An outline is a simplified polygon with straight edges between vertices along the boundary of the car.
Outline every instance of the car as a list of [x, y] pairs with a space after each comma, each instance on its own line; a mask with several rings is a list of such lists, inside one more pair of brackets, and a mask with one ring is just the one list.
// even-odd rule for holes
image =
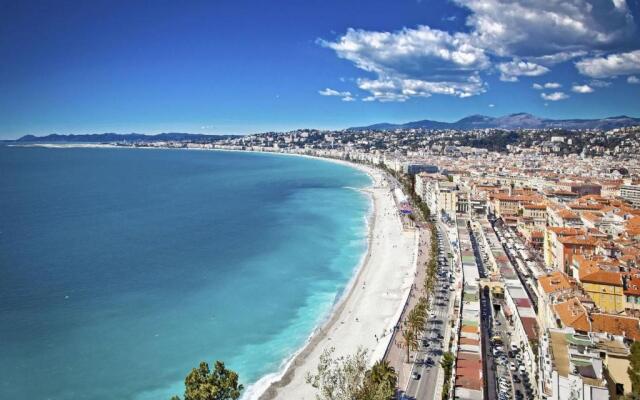
[[521, 380], [517, 375], [513, 375], [513, 382], [518, 383], [522, 382], [521, 381]]
[[426, 364], [429, 365], [433, 365], [435, 364], [433, 359], [430, 356], [428, 359], [427, 357]]
[[509, 352], [507, 353], [509, 358], [514, 358], [514, 354], [513, 351], [509, 350], [511, 351], [507, 351]]
[[421, 376], [419, 373], [415, 372], [413, 372], [411, 376], [412, 376], [412, 379], [417, 380], [419, 380]]
[[510, 370], [514, 372], [517, 370], [515, 365], [512, 362], [509, 367]]

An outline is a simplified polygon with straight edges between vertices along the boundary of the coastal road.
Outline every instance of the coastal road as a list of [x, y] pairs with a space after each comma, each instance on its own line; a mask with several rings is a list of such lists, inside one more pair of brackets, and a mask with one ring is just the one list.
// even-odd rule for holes
[[[451, 268], [448, 259], [445, 267], [439, 269], [436, 291], [433, 301], [432, 312], [436, 315], [428, 318], [426, 330], [423, 338], [428, 344], [427, 348], [420, 343], [421, 348], [412, 367], [412, 371], [420, 375], [419, 379], [411, 378], [405, 392], [405, 398], [420, 400], [425, 399], [430, 400], [434, 398], [437, 385], [440, 359], [444, 351], [443, 347], [446, 325], [450, 323], [449, 318], [449, 305], [455, 292], [449, 290], [449, 279]], [[451, 250], [446, 234], [439, 229], [442, 234], [442, 247], [440, 253], [446, 256]]]

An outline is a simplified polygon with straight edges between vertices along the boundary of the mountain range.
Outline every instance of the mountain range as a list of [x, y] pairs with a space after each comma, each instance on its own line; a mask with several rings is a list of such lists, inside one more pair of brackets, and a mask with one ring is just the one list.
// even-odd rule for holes
[[16, 142], [27, 143], [41, 142], [42, 143], [101, 143], [125, 141], [130, 142], [174, 141], [195, 140], [204, 140], [211, 141], [237, 137], [237, 135], [212, 135], [200, 134], [178, 133], [164, 133], [153, 135], [148, 135], [136, 133], [125, 134], [109, 133], [103, 133], [101, 134], [78, 134], [74, 135], [54, 134], [43, 136], [26, 135], [16, 140]]
[[606, 130], [623, 127], [640, 125], [640, 119], [626, 116], [618, 116], [601, 119], [545, 119], [526, 113], [516, 113], [498, 117], [493, 117], [481, 115], [473, 115], [454, 122], [444, 122], [429, 120], [421, 120], [402, 124], [380, 123], [363, 127], [353, 127], [348, 130], [383, 130], [406, 129], [443, 129], [462, 130], [485, 129], [503, 129], [507, 130], [524, 129], [549, 129], [553, 128], [566, 129], [593, 129]]

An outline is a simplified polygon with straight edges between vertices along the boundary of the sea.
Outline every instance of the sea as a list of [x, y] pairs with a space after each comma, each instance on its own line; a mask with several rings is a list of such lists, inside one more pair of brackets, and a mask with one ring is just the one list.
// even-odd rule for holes
[[292, 354], [302, 347], [314, 329], [325, 320], [351, 280], [367, 248], [367, 222], [372, 200], [361, 190], [372, 183], [366, 174], [347, 166], [316, 159], [262, 153], [128, 148], [57, 148], [0, 146], [0, 399], [31, 400], [109, 399], [160, 400], [184, 393], [184, 377], [203, 360], [211, 365], [217, 360], [239, 373], [241, 383], [252, 391], [262, 376], [276, 377]]

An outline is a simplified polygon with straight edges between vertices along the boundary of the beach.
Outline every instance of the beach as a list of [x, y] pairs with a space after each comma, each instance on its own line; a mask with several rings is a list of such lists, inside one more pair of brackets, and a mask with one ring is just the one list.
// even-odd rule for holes
[[267, 376], [250, 388], [243, 398], [248, 399], [315, 399], [316, 390], [305, 382], [306, 375], [315, 371], [320, 357], [324, 350], [333, 347], [335, 351], [334, 356], [354, 354], [359, 346], [368, 351], [370, 365], [382, 358], [391, 338], [390, 334], [395, 326], [414, 280], [417, 243], [416, 231], [403, 231], [397, 208], [384, 174], [372, 168], [355, 165], [370, 175], [375, 183], [366, 190], [371, 197], [373, 208], [369, 224], [368, 249], [363, 261], [342, 300], [336, 306], [329, 318], [310, 338], [305, 347], [291, 359], [280, 377]]

